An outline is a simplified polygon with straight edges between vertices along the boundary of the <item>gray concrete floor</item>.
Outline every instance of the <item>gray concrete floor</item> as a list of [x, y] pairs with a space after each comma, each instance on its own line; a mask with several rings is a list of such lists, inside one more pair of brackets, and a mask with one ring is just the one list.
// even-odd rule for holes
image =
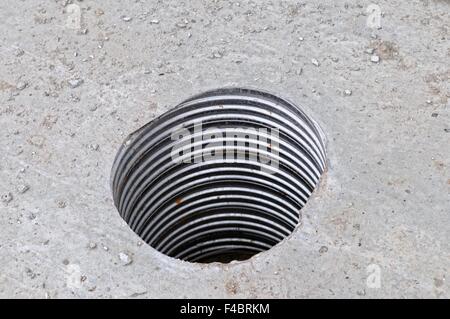
[[[53, 0], [1, 0], [0, 5], [0, 228], [0, 297], [52, 298], [141, 297], [318, 297], [333, 298], [414, 297], [449, 298], [450, 239], [450, 2], [446, 0], [376, 1], [382, 13], [380, 29], [374, 28], [372, 13], [366, 13], [371, 1], [182, 1], [73, 1]], [[224, 265], [195, 265], [165, 257], [139, 240], [120, 217], [112, 203], [109, 185], [109, 171], [116, 152], [125, 136], [190, 95], [212, 88], [232, 85], [251, 86], [275, 92], [303, 106], [322, 125], [328, 140], [329, 169], [320, 187], [303, 211], [303, 222], [291, 237], [272, 249], [243, 262]], [[81, 9], [81, 25], [75, 28], [76, 8]]]

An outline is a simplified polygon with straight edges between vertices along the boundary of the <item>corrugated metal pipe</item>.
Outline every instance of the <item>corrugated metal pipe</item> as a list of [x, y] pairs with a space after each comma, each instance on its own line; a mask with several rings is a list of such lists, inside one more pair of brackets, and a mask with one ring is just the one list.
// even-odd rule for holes
[[114, 202], [124, 220], [145, 242], [166, 255], [192, 262], [226, 262], [246, 259], [275, 245], [292, 233], [300, 218], [300, 211], [317, 185], [325, 169], [326, 157], [323, 136], [318, 125], [297, 106], [272, 94], [251, 89], [227, 88], [210, 91], [192, 97], [149, 123], [128, 137], [119, 150], [113, 166], [111, 179]]

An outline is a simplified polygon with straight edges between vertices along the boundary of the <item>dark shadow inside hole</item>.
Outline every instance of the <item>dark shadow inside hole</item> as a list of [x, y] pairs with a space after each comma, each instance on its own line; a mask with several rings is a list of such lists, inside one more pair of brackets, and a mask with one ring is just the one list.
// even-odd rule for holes
[[202, 263], [211, 263], [215, 262], [224, 263], [228, 263], [234, 261], [241, 261], [249, 259], [253, 256], [259, 252], [245, 251], [246, 250], [233, 249], [235, 250], [222, 251], [218, 251], [217, 254], [216, 254], [201, 258], [195, 260], [195, 262]]

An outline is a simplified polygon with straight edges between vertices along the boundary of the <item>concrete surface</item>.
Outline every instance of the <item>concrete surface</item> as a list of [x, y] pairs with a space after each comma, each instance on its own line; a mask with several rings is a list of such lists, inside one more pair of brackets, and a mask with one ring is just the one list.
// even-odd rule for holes
[[[6, 0], [0, 1], [0, 195], [0, 297], [18, 298], [175, 297], [314, 297], [336, 298], [411, 297], [449, 298], [450, 239], [450, 2], [445, 0], [375, 1], [381, 12], [381, 30], [374, 26], [372, 13], [366, 13], [371, 1], [186, 1], [73, 1], [82, 10], [80, 29], [74, 29], [76, 9], [70, 1]], [[166, 257], [139, 241], [113, 207], [109, 185], [109, 172], [115, 153], [126, 135], [185, 98], [208, 89], [231, 85], [251, 86], [275, 92], [302, 105], [320, 123], [328, 138], [329, 169], [320, 187], [303, 211], [303, 222], [289, 239], [268, 251], [241, 263], [204, 265], [186, 263]]]

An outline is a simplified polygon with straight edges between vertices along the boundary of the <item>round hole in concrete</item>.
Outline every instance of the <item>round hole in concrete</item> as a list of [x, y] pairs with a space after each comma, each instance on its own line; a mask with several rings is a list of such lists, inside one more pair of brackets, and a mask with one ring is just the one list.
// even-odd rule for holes
[[145, 242], [166, 255], [190, 262], [229, 262], [233, 260], [245, 260], [258, 253], [269, 249], [291, 234], [299, 222], [300, 211], [317, 185], [325, 168], [326, 158], [325, 149], [321, 131], [317, 124], [297, 106], [283, 99], [268, 93], [250, 89], [226, 88], [206, 92], [190, 98], [130, 135], [119, 150], [113, 166], [111, 179], [114, 202], [124, 220]]

